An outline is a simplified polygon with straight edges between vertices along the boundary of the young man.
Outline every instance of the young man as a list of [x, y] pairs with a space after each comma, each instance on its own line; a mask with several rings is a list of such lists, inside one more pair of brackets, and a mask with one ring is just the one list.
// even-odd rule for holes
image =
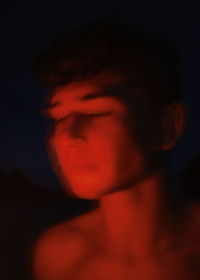
[[48, 50], [37, 57], [35, 69], [40, 81], [48, 90], [47, 106], [43, 113], [53, 121], [48, 131], [48, 150], [55, 172], [59, 177], [63, 187], [67, 192], [80, 198], [98, 200], [100, 206], [90, 213], [58, 225], [44, 233], [36, 243], [33, 263], [35, 280], [76, 280], [80, 279], [97, 280], [119, 280], [126, 279], [147, 280], [199, 279], [200, 274], [198, 262], [199, 250], [199, 206], [183, 203], [177, 193], [170, 188], [170, 181], [166, 166], [167, 151], [173, 148], [183, 133], [186, 108], [180, 100], [180, 63], [172, 44], [162, 36], [137, 25], [120, 24], [108, 21], [96, 21], [81, 27], [68, 30], [66, 35], [52, 43]]

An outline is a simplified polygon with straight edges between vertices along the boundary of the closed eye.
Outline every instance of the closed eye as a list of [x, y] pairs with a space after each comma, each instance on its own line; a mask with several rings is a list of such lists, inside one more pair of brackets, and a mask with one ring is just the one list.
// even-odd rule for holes
[[[99, 113], [83, 114], [76, 114], [76, 117], [82, 119], [80, 120], [86, 119], [90, 119], [88, 120], [104, 117], [111, 115], [111, 112], [102, 112], [104, 113]], [[55, 125], [61, 122], [62, 121], [67, 120], [69, 117], [69, 115], [63, 117], [62, 118], [56, 119], [55, 119], [49, 116], [47, 117], [45, 117], [46, 123], [49, 125]]]
[[104, 117], [112, 114], [110, 113], [112, 112], [106, 112], [102, 113], [99, 113], [87, 114], [84, 116], [91, 118], [95, 118]]

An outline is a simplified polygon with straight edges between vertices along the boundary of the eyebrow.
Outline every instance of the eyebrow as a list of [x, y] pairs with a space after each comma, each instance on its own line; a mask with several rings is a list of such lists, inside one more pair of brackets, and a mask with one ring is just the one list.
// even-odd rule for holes
[[[92, 92], [85, 94], [87, 95], [82, 96], [80, 100], [82, 101], [94, 99], [98, 98], [109, 97], [113, 97], [117, 98], [123, 93], [121, 92], [130, 91], [130, 88], [133, 93], [133, 91], [136, 93], [135, 89], [136, 90], [137, 89], [136, 86], [134, 91], [133, 86], [133, 85], [128, 83], [126, 82], [122, 82], [119, 84], [115, 85], [107, 86], [100, 90], [96, 92]], [[131, 87], [129, 86], [131, 85]]]
[[[98, 98], [111, 97], [116, 97], [117, 99], [118, 94], [121, 93], [122, 89], [122, 85], [123, 86], [125, 85], [123, 84], [124, 83], [113, 86], [105, 87], [102, 91], [102, 89], [96, 92], [90, 92], [80, 97], [78, 100], [84, 102], [90, 100], [94, 100]], [[43, 104], [42, 109], [53, 109], [55, 108], [62, 103], [61, 101], [57, 101], [53, 103], [51, 101], [51, 96], [53, 96], [53, 94], [49, 96], [48, 97], [47, 99], [43, 101]], [[125, 84], [126, 86], [127, 84], [127, 83]]]
[[[112, 95], [109, 91], [109, 93], [106, 91], [101, 91], [97, 92], [91, 92], [84, 95], [80, 98], [78, 99], [82, 102], [90, 100], [94, 100], [98, 98], [102, 98], [107, 96], [111, 96]], [[62, 103], [61, 101], [57, 101], [52, 103], [51, 100], [51, 98], [47, 98], [47, 99], [43, 101], [43, 103], [41, 107], [45, 110], [46, 109], [53, 109], [60, 105]]]

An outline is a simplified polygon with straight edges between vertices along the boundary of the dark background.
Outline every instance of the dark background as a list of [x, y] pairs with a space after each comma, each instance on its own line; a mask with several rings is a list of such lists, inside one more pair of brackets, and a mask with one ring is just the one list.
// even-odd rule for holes
[[197, 159], [190, 170], [190, 177], [195, 168], [195, 176], [199, 174], [200, 169], [198, 155], [200, 151], [200, 131], [199, 127], [200, 113], [200, 88], [199, 79], [200, 57], [200, 10], [198, 2], [193, 0], [184, 2], [168, 1], [130, 1], [55, 1], [36, 1], [10, 1], [0, 7], [0, 53], [1, 57], [0, 70], [1, 78], [0, 105], [0, 123], [1, 127], [0, 148], [0, 175], [1, 225], [0, 244], [2, 248], [0, 255], [0, 279], [24, 279], [26, 272], [25, 268], [29, 259], [31, 245], [38, 234], [48, 226], [90, 209], [90, 204], [86, 201], [71, 199], [63, 195], [58, 182], [50, 167], [45, 149], [44, 138], [44, 123], [39, 111], [43, 96], [43, 93], [32, 77], [32, 61], [37, 52], [46, 47], [51, 40], [63, 26], [63, 24], [80, 25], [98, 17], [104, 16], [115, 10], [120, 12], [121, 17], [127, 20], [133, 19], [157, 30], [168, 33], [175, 39], [183, 58], [183, 97], [188, 106], [187, 128], [184, 136], [178, 145], [171, 153], [171, 168], [175, 177], [179, 179], [191, 160], [196, 157]]

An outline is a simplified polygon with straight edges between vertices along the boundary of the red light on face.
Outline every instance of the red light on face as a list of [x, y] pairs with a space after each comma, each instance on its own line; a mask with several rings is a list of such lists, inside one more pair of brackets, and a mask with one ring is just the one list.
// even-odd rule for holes
[[51, 103], [59, 102], [57, 106], [51, 110], [52, 117], [63, 121], [57, 123], [56, 129], [54, 134], [50, 139], [52, 151], [55, 161], [54, 165], [57, 164], [57, 171], [63, 182], [63, 186], [69, 186], [77, 196], [87, 198], [97, 198], [119, 188], [120, 185], [126, 184], [135, 177], [141, 176], [141, 173], [145, 172], [147, 162], [145, 150], [143, 149], [142, 145], [138, 144], [138, 131], [132, 132], [132, 124], [129, 123], [129, 113], [128, 109], [121, 101], [114, 97], [108, 96], [99, 96], [98, 91], [101, 87], [89, 82], [87, 83], [80, 82], [59, 88], [52, 98]]
[[91, 172], [95, 170], [96, 168], [97, 167], [89, 166], [69, 166], [68, 171], [69, 169], [70, 174], [71, 172], [81, 174], [79, 173]]

